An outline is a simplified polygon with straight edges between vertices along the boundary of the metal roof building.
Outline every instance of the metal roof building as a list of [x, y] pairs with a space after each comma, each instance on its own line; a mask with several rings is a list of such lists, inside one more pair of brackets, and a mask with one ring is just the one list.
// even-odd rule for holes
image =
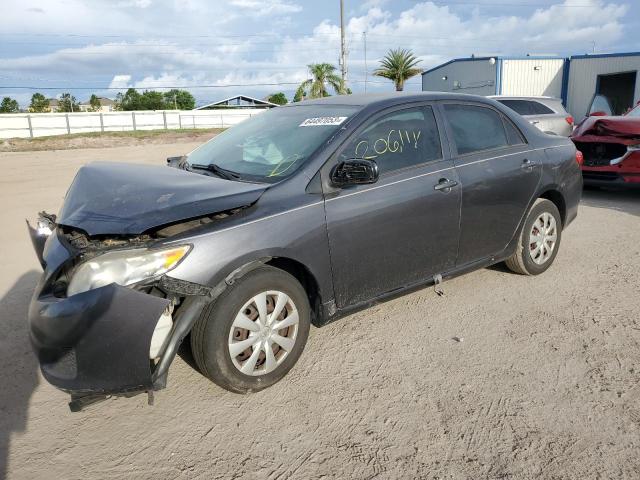
[[422, 91], [442, 91], [488, 95], [531, 96], [548, 96], [561, 98], [569, 113], [578, 119], [586, 115], [593, 96], [598, 93], [608, 97], [615, 113], [622, 113], [634, 105], [640, 98], [640, 86], [636, 81], [637, 73], [640, 68], [640, 52], [582, 55], [567, 57], [535, 56], [509, 57], [475, 57], [454, 59], [424, 72], [422, 76]]

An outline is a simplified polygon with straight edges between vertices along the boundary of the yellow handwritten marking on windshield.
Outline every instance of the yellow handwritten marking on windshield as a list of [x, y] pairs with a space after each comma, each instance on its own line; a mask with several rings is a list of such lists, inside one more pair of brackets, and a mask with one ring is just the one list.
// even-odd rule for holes
[[[356, 145], [354, 153], [355, 158], [374, 159], [387, 153], [403, 152], [405, 148], [411, 148], [418, 149], [418, 141], [421, 135], [421, 130], [413, 131], [391, 129], [386, 137], [381, 137], [375, 140], [373, 144], [373, 154], [368, 154], [370, 146], [368, 140], [362, 140]], [[411, 138], [413, 136], [413, 142]]]
[[[278, 176], [282, 175], [288, 170], [302, 157], [297, 154], [293, 154], [283, 158], [283, 159], [278, 162], [272, 170], [266, 177]], [[288, 163], [290, 164], [287, 166], [280, 170], [279, 170], [282, 165]]]

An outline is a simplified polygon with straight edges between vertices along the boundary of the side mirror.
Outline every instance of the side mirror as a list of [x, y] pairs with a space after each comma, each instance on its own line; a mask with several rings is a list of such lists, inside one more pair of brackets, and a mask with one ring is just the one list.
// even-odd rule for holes
[[331, 173], [331, 182], [336, 186], [341, 187], [350, 185], [369, 184], [377, 182], [379, 175], [379, 169], [377, 164], [374, 160], [360, 159], [348, 159], [337, 164], [333, 169]]
[[168, 157], [167, 160], [167, 166], [180, 169], [184, 169], [184, 166], [187, 159], [187, 157], [183, 155], [183, 156]]

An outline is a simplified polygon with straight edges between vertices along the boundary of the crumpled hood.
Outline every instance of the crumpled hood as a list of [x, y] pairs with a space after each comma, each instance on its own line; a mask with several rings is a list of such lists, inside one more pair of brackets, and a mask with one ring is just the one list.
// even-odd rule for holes
[[620, 116], [592, 116], [585, 119], [576, 128], [571, 136], [572, 140], [587, 142], [620, 143], [628, 145], [640, 143], [640, 117]]
[[57, 220], [58, 224], [80, 229], [91, 235], [119, 235], [140, 234], [150, 229], [171, 223], [249, 205], [257, 201], [268, 185], [237, 182], [162, 166], [137, 165], [107, 162], [96, 162], [83, 167], [78, 172], [68, 192]]

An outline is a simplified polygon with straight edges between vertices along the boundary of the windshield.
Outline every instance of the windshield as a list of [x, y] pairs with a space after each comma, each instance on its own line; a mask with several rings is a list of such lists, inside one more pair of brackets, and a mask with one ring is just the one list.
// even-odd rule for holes
[[272, 183], [290, 175], [302, 166], [313, 152], [333, 134], [355, 112], [357, 108], [338, 105], [300, 105], [289, 107], [277, 107], [249, 119], [227, 130], [199, 147], [187, 156], [188, 164], [205, 166], [212, 164], [239, 175], [241, 179]]
[[627, 112], [626, 116], [636, 117], [640, 117], [640, 105], [636, 105], [636, 107], [635, 107], [628, 112]]
[[597, 94], [593, 98], [592, 103], [589, 110], [589, 116], [596, 114], [597, 115], [611, 116], [613, 114], [611, 106], [608, 98], [603, 95]]

